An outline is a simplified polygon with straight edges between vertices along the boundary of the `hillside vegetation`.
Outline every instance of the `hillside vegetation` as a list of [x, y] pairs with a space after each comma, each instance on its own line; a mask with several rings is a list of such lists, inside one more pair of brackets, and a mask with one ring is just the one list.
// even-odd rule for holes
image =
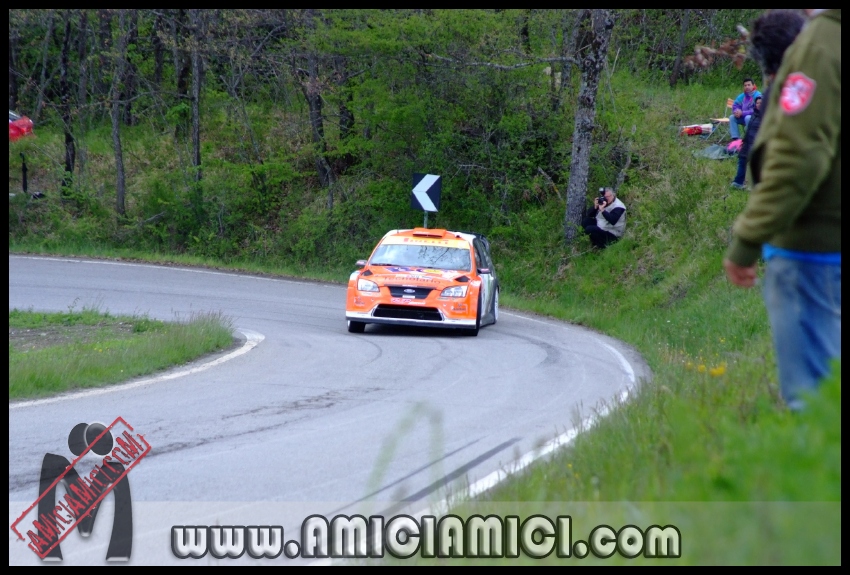
[[[414, 171], [443, 175], [442, 210], [429, 218], [430, 226], [480, 231], [489, 237], [502, 284], [502, 305], [544, 314], [602, 331], [636, 346], [654, 371], [653, 380], [564, 451], [487, 495], [477, 508], [524, 514], [535, 507], [552, 516], [583, 508], [588, 532], [603, 514], [615, 525], [674, 522], [683, 532], [684, 563], [840, 563], [840, 370], [805, 415], [787, 414], [779, 397], [769, 327], [759, 291], [732, 288], [720, 266], [733, 222], [746, 203], [747, 192], [730, 188], [736, 161], [698, 159], [692, 154], [710, 142], [677, 134], [680, 124], [703, 123], [722, 112], [726, 98], [737, 95], [744, 74], [762, 79], [749, 60], [740, 71], [722, 60], [709, 70], [685, 71], [670, 84], [681, 29], [689, 46], [718, 41], [752, 18], [752, 12], [690, 10], [691, 25], [683, 25], [685, 11], [617, 11], [612, 40], [596, 99], [596, 119], [585, 200], [622, 177], [618, 196], [628, 206], [626, 238], [600, 252], [581, 237], [568, 245], [564, 239], [575, 100], [582, 74], [561, 55], [571, 56], [578, 11], [519, 11], [329, 12], [320, 19], [303, 11], [280, 12], [245, 31], [257, 14], [237, 12], [247, 20], [207, 21], [208, 51], [199, 55], [208, 66], [198, 108], [199, 146], [192, 147], [192, 97], [181, 96], [178, 69], [155, 80], [154, 49], [140, 40], [156, 31], [158, 13], [138, 14], [138, 47], [127, 58], [139, 75], [129, 125], [123, 116], [131, 100], [116, 96], [110, 101], [122, 110], [119, 127], [99, 108], [81, 106], [64, 122], [59, 106], [36, 123], [36, 136], [10, 145], [10, 251], [135, 258], [244, 269], [345, 282], [354, 265], [388, 229], [421, 225], [422, 213], [409, 208], [410, 179]], [[12, 23], [29, 38], [43, 38], [45, 21], [28, 11], [12, 11]], [[163, 66], [194, 53], [178, 36]], [[45, 194], [40, 200], [21, 193], [21, 153], [27, 162], [29, 191]], [[102, 70], [102, 84], [126, 83], [116, 67]], [[76, 142], [76, 165], [67, 171], [67, 132]], [[115, 40], [132, 28], [112, 12]], [[163, 12], [174, 19], [213, 18], [210, 14]], [[125, 170], [124, 185], [116, 178], [118, 156]], [[116, 207], [119, 186], [125, 185], [123, 210]]]

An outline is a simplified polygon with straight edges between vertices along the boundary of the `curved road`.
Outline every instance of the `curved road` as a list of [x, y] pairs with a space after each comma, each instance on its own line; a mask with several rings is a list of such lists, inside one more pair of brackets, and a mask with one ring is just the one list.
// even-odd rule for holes
[[[573, 427], [603, 402], [622, 395], [649, 373], [640, 356], [622, 343], [579, 327], [502, 310], [498, 325], [485, 327], [475, 339], [440, 330], [368, 326], [365, 334], [347, 334], [344, 313], [345, 286], [266, 278], [207, 270], [76, 259], [9, 256], [9, 308], [61, 311], [93, 304], [114, 314], [144, 313], [166, 321], [198, 311], [222, 311], [243, 334], [261, 333], [264, 339], [248, 352], [202, 372], [95, 395], [77, 395], [46, 403], [10, 404], [9, 451], [10, 524], [36, 499], [41, 461], [46, 452], [70, 457], [67, 434], [77, 422], [110, 422], [121, 416], [150, 442], [153, 451], [130, 473], [136, 536], [132, 563], [163, 562], [172, 558], [168, 544], [170, 524], [215, 524], [223, 518], [236, 524], [298, 524], [295, 519], [315, 512], [329, 516], [363, 511], [386, 513], [422, 508], [489, 475]], [[71, 536], [63, 545], [66, 562], [102, 564], [105, 545], [77, 543]], [[10, 534], [10, 563], [38, 563], [35, 554]]]

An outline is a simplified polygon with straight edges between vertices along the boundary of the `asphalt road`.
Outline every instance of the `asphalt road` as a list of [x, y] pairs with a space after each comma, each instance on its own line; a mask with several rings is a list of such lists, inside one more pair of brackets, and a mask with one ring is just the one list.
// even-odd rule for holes
[[[9, 404], [9, 453], [10, 524], [37, 498], [41, 465], [45, 452], [71, 457], [66, 439], [76, 423], [123, 419], [146, 438], [153, 450], [129, 474], [136, 513], [138, 543], [131, 562], [162, 562], [168, 558], [168, 524], [213, 524], [224, 516], [245, 526], [266, 521], [290, 524], [298, 514], [350, 514], [365, 505], [375, 513], [425, 507], [485, 477], [571, 428], [601, 404], [635, 387], [649, 372], [641, 358], [626, 345], [591, 331], [560, 322], [502, 310], [498, 324], [483, 328], [477, 338], [440, 330], [368, 326], [365, 334], [347, 334], [344, 313], [344, 286], [266, 278], [207, 270], [101, 261], [9, 256], [9, 308], [59, 311], [93, 305], [115, 314], [142, 313], [168, 321], [201, 311], [222, 311], [243, 334], [262, 333], [263, 340], [248, 352], [198, 373], [96, 395], [76, 395], [47, 403]], [[73, 543], [65, 562], [103, 564], [103, 546]], [[35, 554], [10, 533], [10, 563], [38, 563]], [[289, 513], [286, 519], [265, 518], [264, 513]], [[141, 552], [148, 541], [157, 541], [155, 551]]]

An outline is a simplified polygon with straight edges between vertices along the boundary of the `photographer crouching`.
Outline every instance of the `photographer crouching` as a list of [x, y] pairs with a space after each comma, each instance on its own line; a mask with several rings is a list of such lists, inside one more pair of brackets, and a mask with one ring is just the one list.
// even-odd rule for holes
[[587, 215], [582, 222], [585, 233], [589, 235], [592, 243], [595, 247], [602, 248], [618, 240], [624, 234], [626, 219], [625, 215], [626, 209], [625, 205], [620, 201], [611, 187], [599, 188], [599, 196], [594, 199], [594, 206], [588, 210]]

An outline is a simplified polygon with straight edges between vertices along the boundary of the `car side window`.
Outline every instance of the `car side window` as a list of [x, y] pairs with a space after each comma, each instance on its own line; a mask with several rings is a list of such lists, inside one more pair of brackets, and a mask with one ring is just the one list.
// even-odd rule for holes
[[493, 272], [494, 268], [490, 253], [488, 244], [482, 241], [481, 248], [482, 254], [487, 265], [486, 266]]
[[476, 263], [476, 268], [484, 268], [488, 267], [487, 259], [483, 255], [483, 250], [478, 240], [477, 239], [473, 241], [473, 245], [475, 253]]

